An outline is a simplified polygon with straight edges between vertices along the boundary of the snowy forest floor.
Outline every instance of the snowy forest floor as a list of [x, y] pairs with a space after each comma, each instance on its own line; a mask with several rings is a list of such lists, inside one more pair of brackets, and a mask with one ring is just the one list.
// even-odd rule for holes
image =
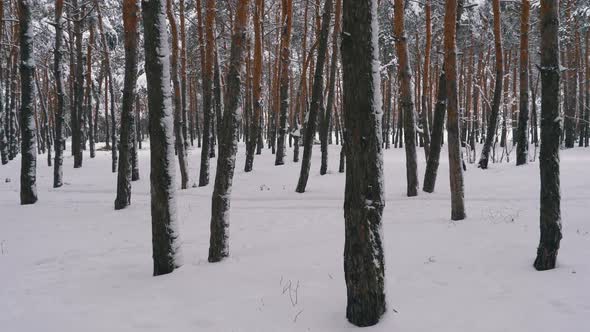
[[[319, 145], [315, 149], [307, 193], [295, 194], [300, 164], [289, 163], [275, 168], [273, 155], [265, 149], [262, 156], [256, 156], [253, 173], [243, 173], [244, 145], [240, 145], [232, 201], [230, 243], [231, 257], [222, 263], [207, 263], [212, 185], [178, 192], [178, 207], [183, 248], [184, 266], [172, 274], [152, 278], [149, 178], [149, 150], [140, 151], [141, 181], [133, 183], [132, 205], [124, 211], [113, 211], [117, 175], [110, 172], [110, 154], [100, 150], [93, 161], [85, 155], [84, 168], [73, 169], [69, 149], [64, 163], [64, 188], [52, 189], [52, 168], [47, 167], [45, 156], [38, 156], [38, 204], [20, 207], [18, 198], [20, 158], [0, 168], [0, 330], [5, 332], [70, 331], [248, 331], [332, 331], [355, 330], [345, 319], [346, 291], [343, 275], [344, 222], [343, 217], [344, 175], [337, 172], [339, 146], [330, 146], [330, 174], [319, 176]], [[467, 219], [460, 222], [450, 222], [450, 200], [447, 158], [444, 150], [435, 194], [420, 193], [416, 198], [405, 198], [405, 158], [403, 149], [385, 150], [386, 205], [383, 230], [385, 246], [388, 312], [380, 323], [366, 331], [482, 332], [515, 331], [587, 331], [590, 325], [590, 150], [578, 149], [561, 152], [563, 238], [556, 271], [536, 272], [532, 266], [538, 242], [539, 180], [538, 163], [516, 168], [513, 163], [493, 164], [485, 172], [470, 164], [465, 174]], [[190, 152], [191, 184], [198, 178], [199, 149]], [[425, 165], [421, 149], [419, 169], [421, 180]], [[212, 159], [212, 174], [217, 163]]]

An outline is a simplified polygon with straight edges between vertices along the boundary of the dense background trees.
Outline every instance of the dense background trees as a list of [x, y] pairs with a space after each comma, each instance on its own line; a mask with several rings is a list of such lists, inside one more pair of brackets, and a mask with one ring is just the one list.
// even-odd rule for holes
[[[175, 206], [175, 169], [180, 171], [180, 189], [209, 186], [211, 159], [217, 157], [212, 205], [210, 262], [227, 257], [231, 189], [239, 143], [245, 143], [245, 172], [253, 172], [255, 154], [275, 153], [275, 165], [289, 164], [288, 151], [293, 150], [293, 162], [299, 162], [299, 148], [304, 147], [296, 191], [304, 194], [317, 166], [319, 174], [330, 176], [329, 145], [342, 145], [338, 172], [346, 172], [345, 216], [347, 229], [345, 258], [349, 301], [348, 318], [357, 325], [375, 324], [385, 309], [383, 290], [383, 263], [379, 234], [384, 201], [380, 180], [385, 175], [407, 183], [407, 197], [418, 196], [419, 159], [417, 150], [423, 147], [425, 160], [423, 192], [434, 193], [442, 148], [448, 148], [452, 220], [466, 218], [463, 172], [473, 166], [480, 152], [478, 167], [485, 170], [500, 162], [511, 162], [514, 150], [518, 166], [535, 160], [540, 142], [541, 192], [541, 238], [535, 268], [542, 270], [555, 267], [560, 234], [559, 148], [587, 147], [590, 139], [590, 5], [587, 0], [500, 1], [306, 0], [189, 0], [143, 0], [141, 13], [137, 1], [1, 0], [0, 9], [0, 158], [5, 165], [21, 154], [21, 204], [34, 204], [36, 199], [37, 155], [47, 154], [48, 164], [54, 168], [53, 187], [60, 188], [73, 169], [85, 166], [97, 153], [110, 153], [112, 173], [118, 171], [116, 210], [130, 205], [131, 181], [139, 179], [138, 151], [149, 138], [151, 158], [150, 172], [155, 275], [164, 274], [179, 266]], [[405, 148], [406, 175], [389, 174], [381, 159], [382, 149]], [[372, 298], [355, 283], [363, 271], [369, 271]], [[363, 224], [372, 234], [371, 240], [354, 238]], [[321, 145], [321, 165], [311, 165], [311, 155]], [[189, 165], [199, 164], [199, 175], [190, 176]], [[364, 260], [377, 260], [377, 266], [363, 266]], [[63, 158], [67, 150], [74, 158]]]

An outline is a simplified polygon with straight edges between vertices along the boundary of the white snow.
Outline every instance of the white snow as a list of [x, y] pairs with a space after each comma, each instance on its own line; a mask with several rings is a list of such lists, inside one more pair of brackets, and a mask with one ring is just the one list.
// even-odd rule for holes
[[[243, 173], [244, 147], [241, 143], [232, 195], [231, 257], [223, 263], [207, 263], [212, 186], [177, 191], [178, 215], [183, 242], [185, 265], [168, 276], [152, 277], [149, 170], [149, 151], [141, 149], [139, 157], [142, 180], [133, 183], [132, 206], [122, 211], [113, 211], [117, 175], [110, 172], [110, 152], [98, 150], [96, 159], [88, 159], [82, 169], [72, 169], [73, 159], [67, 152], [64, 157], [64, 188], [52, 189], [52, 169], [38, 163], [38, 204], [19, 206], [19, 157], [0, 169], [0, 330], [8, 332], [199, 331], [360, 331], [345, 320], [346, 290], [343, 275], [344, 222], [343, 217], [344, 175], [337, 173], [339, 146], [330, 146], [330, 173], [319, 176], [319, 154], [314, 155], [307, 193], [294, 193], [300, 165], [291, 163], [275, 168], [274, 157], [266, 148], [257, 159], [253, 173]], [[556, 271], [536, 272], [532, 266], [538, 242], [539, 178], [538, 162], [517, 168], [512, 164], [492, 164], [485, 172], [471, 165], [465, 175], [468, 220], [451, 223], [447, 154], [443, 151], [436, 192], [407, 199], [404, 149], [384, 150], [385, 190], [388, 194], [383, 218], [386, 267], [388, 312], [377, 326], [362, 331], [456, 332], [461, 331], [492, 332], [587, 331], [590, 315], [590, 226], [587, 215], [590, 192], [590, 150], [580, 149], [561, 151], [563, 235]], [[200, 150], [190, 150], [190, 174], [197, 174]], [[424, 165], [423, 153], [418, 153], [420, 165]]]

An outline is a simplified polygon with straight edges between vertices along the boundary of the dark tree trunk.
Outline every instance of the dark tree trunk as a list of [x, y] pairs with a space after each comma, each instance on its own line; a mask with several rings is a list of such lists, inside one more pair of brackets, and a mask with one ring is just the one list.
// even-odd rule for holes
[[419, 183], [418, 179], [416, 147], [416, 139], [415, 141], [416, 132], [415, 128], [416, 124], [414, 110], [414, 97], [412, 94], [411, 81], [412, 75], [409, 63], [409, 53], [407, 45], [407, 39], [404, 29], [404, 19], [405, 13], [403, 0], [394, 0], [395, 9], [394, 14], [394, 33], [396, 37], [396, 47], [398, 56], [399, 66], [400, 100], [400, 108], [403, 113], [404, 135], [406, 154], [407, 195], [409, 197], [417, 196], [418, 192]]
[[239, 121], [238, 107], [241, 99], [241, 76], [242, 56], [246, 34], [249, 0], [239, 0], [237, 8], [232, 39], [230, 58], [229, 71], [227, 78], [228, 86], [228, 103], [225, 108], [225, 112], [219, 134], [219, 155], [217, 161], [217, 167], [214, 190], [212, 197], [212, 212], [210, 228], [211, 232], [208, 262], [218, 262], [229, 255], [229, 245], [228, 241], [229, 229], [229, 217], [232, 185], [235, 167], [235, 161], [237, 152]]
[[130, 134], [132, 141], [131, 164], [132, 170], [131, 181], [137, 181], [140, 179], [139, 164], [138, 149], [139, 151], [138, 141], [140, 141], [140, 136], [138, 132], [139, 128], [140, 128], [139, 123], [139, 110], [140, 104], [139, 97], [136, 92], [135, 97], [135, 115], [133, 123]]
[[55, 151], [54, 170], [54, 176], [53, 187], [56, 188], [63, 186], [63, 155], [64, 137], [63, 130], [65, 107], [65, 94], [63, 81], [62, 64], [62, 49], [61, 51], [63, 35], [63, 8], [64, 0], [57, 0], [55, 7], [55, 27], [56, 31], [54, 57], [54, 72], [57, 100], [57, 106], [55, 114], [55, 142], [54, 147]]
[[423, 191], [430, 193], [434, 192], [437, 176], [444, 131], [444, 122], [446, 110], [447, 97], [446, 78], [444, 71], [440, 75], [438, 86], [438, 90], [437, 103], [435, 107], [431, 139], [431, 146], [429, 156], [427, 162], [423, 187]]
[[33, 43], [34, 39], [34, 35], [32, 17], [32, 5], [30, 1], [26, 0], [19, 0], [20, 51], [21, 100], [20, 118], [21, 130], [21, 152], [20, 197], [21, 205], [34, 204], [38, 200], [37, 196], [36, 179], [36, 161], [37, 157], [36, 144], [36, 129], [33, 111], [35, 96], [34, 78], [35, 74], [34, 47]]
[[73, 26], [75, 41], [75, 80], [73, 92], [74, 92], [74, 106], [71, 111], [72, 135], [72, 148], [74, 159], [74, 168], [78, 168], [82, 167], [83, 157], [82, 144], [83, 146], [82, 133], [82, 128], [81, 123], [83, 122], [84, 106], [83, 100], [84, 90], [84, 60], [82, 44], [82, 10], [78, 5], [78, 0], [73, 0], [72, 3], [73, 9], [76, 13]]
[[541, 46], [541, 73], [542, 85], [541, 108], [541, 144], [539, 160], [540, 164], [541, 191], [540, 212], [540, 240], [534, 265], [537, 270], [547, 270], [555, 268], [561, 238], [560, 181], [559, 150], [561, 131], [561, 124], [559, 111], [560, 73], [559, 48], [559, 0], [541, 0], [540, 18]]
[[381, 236], [382, 215], [385, 204], [383, 178], [381, 119], [382, 114], [380, 92], [378, 32], [377, 17], [377, 0], [344, 0], [343, 13], [343, 31], [348, 32], [342, 36], [343, 98], [345, 125], [344, 138], [347, 164], [346, 169], [345, 201], [344, 205], [345, 227], [344, 271], [347, 288], [347, 303], [346, 316], [351, 323], [358, 326], [371, 326], [377, 324], [386, 309], [386, 302], [384, 288], [384, 255]]
[[322, 114], [321, 108], [323, 108], [323, 74], [327, 51], [328, 33], [330, 22], [332, 6], [333, 0], [326, 0], [322, 17], [322, 23], [319, 38], [318, 54], [314, 78], [311, 106], [309, 111], [307, 124], [304, 135], [304, 149], [300, 175], [297, 187], [296, 192], [301, 193], [305, 192], [310, 170], [313, 145], [316, 134], [318, 113]]
[[147, 80], [150, 136], [151, 170], [150, 178], [151, 186], [151, 204], [152, 236], [154, 271], [154, 276], [170, 273], [182, 264], [180, 260], [180, 241], [177, 226], [175, 191], [173, 132], [173, 113], [171, 97], [168, 37], [166, 27], [165, 4], [163, 0], [142, 0], [142, 7], [144, 31], [145, 68]]
[[117, 193], [114, 205], [115, 210], [125, 209], [131, 203], [132, 152], [134, 131], [133, 129], [134, 121], [134, 113], [133, 106], [135, 99], [138, 64], [137, 43], [139, 39], [138, 34], [139, 9], [136, 0], [124, 0], [123, 5], [124, 40], [125, 44], [125, 73], [121, 114], [120, 151], [120, 158], [118, 166], [117, 189]]
[[528, 160], [528, 138], [529, 102], [529, 67], [528, 50], [529, 44], [528, 37], [530, 10], [530, 0], [523, 0], [521, 8], [522, 12], [521, 19], [520, 48], [520, 93], [519, 116], [517, 135], [517, 159], [516, 164], [521, 165], [526, 164]]
[[486, 137], [478, 165], [481, 169], [488, 169], [489, 155], [491, 151], [492, 145], [496, 136], [496, 131], [500, 105], [501, 103], [503, 80], [502, 81], [504, 65], [502, 46], [502, 40], [500, 22], [500, 0], [493, 0], [494, 33], [496, 61], [496, 71], [495, 86], [491, 113], [489, 117]]
[[255, 150], [258, 144], [258, 140], [261, 139], [262, 126], [261, 125], [261, 116], [263, 111], [262, 96], [262, 69], [263, 61], [262, 56], [263, 46], [262, 31], [262, 24], [263, 0], [255, 0], [254, 19], [254, 38], [253, 83], [253, 116], [250, 125], [250, 136], [248, 140], [245, 167], [245, 172], [252, 172]]

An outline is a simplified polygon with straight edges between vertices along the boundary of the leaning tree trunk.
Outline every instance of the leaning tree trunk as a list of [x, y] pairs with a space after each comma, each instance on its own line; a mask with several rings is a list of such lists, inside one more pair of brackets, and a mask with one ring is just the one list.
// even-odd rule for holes
[[65, 107], [65, 95], [62, 68], [62, 53], [61, 49], [63, 36], [63, 10], [64, 0], [57, 0], [55, 6], [55, 26], [56, 32], [55, 39], [54, 62], [54, 72], [56, 91], [57, 105], [55, 113], [55, 138], [54, 147], [55, 151], [54, 168], [53, 187], [56, 188], [63, 186], [63, 153], [64, 139], [63, 130]]
[[322, 17], [322, 22], [319, 37], [319, 42], [317, 62], [315, 67], [315, 71], [312, 95], [312, 99], [308, 116], [308, 120], [304, 135], [304, 149], [299, 180], [297, 185], [296, 192], [301, 193], [305, 192], [310, 170], [313, 145], [315, 139], [317, 127], [317, 120], [318, 114], [323, 106], [323, 74], [326, 56], [328, 37], [328, 31], [330, 22], [332, 6], [332, 0], [326, 0]]
[[229, 255], [229, 245], [228, 240], [230, 203], [238, 141], [239, 119], [238, 107], [241, 100], [241, 76], [242, 56], [246, 34], [249, 0], [239, 0], [237, 8], [232, 38], [229, 68], [227, 79], [228, 87], [228, 98], [219, 135], [219, 152], [214, 189], [212, 197], [212, 212], [210, 228], [211, 229], [209, 253], [208, 262], [218, 262]]
[[426, 27], [426, 36], [425, 55], [423, 75], [422, 111], [423, 115], [423, 120], [422, 118], [423, 125], [424, 149], [426, 159], [427, 161], [430, 151], [431, 138], [430, 127], [430, 118], [432, 103], [431, 104], [430, 71], [430, 62], [431, 64], [430, 56], [432, 45], [432, 30], [431, 7], [431, 0], [427, 0], [425, 5]]
[[281, 33], [280, 76], [279, 89], [280, 105], [279, 122], [276, 157], [275, 160], [275, 165], [283, 165], [286, 152], [286, 146], [285, 144], [287, 132], [287, 121], [290, 102], [289, 97], [290, 71], [290, 51], [292, 20], [292, 0], [282, 0], [282, 19], [283, 25]]
[[538, 270], [547, 270], [555, 268], [557, 256], [561, 238], [560, 183], [559, 149], [561, 132], [561, 118], [559, 112], [560, 71], [559, 50], [559, 0], [541, 0], [540, 22], [541, 36], [541, 73], [542, 85], [541, 108], [541, 143], [539, 160], [540, 164], [541, 191], [540, 212], [540, 241], [534, 266]]
[[344, 211], [345, 219], [345, 234], [344, 267], [347, 290], [347, 303], [346, 316], [351, 323], [360, 326], [369, 326], [377, 324], [386, 309], [384, 286], [384, 255], [381, 234], [382, 216], [385, 203], [383, 173], [381, 121], [382, 114], [379, 59], [377, 9], [377, 0], [343, 0], [343, 31], [348, 32], [342, 36], [343, 96], [345, 127], [344, 137], [346, 154], [346, 177]]
[[261, 116], [263, 111], [262, 90], [262, 68], [263, 64], [262, 53], [262, 23], [263, 0], [255, 0], [254, 18], [253, 22], [254, 28], [254, 41], [253, 88], [253, 116], [250, 125], [250, 136], [248, 140], [247, 147], [245, 167], [245, 172], [249, 172], [252, 171], [254, 159], [254, 154], [257, 146], [258, 140], [262, 130], [261, 123]]
[[206, 0], [205, 31], [207, 45], [205, 51], [205, 60], [203, 64], [205, 67], [202, 71], [203, 101], [203, 140], [201, 154], [201, 159], [199, 181], [199, 186], [207, 186], [209, 183], [210, 153], [213, 148], [212, 143], [212, 117], [214, 108], [212, 95], [213, 75], [214, 49], [215, 45], [214, 40], [214, 30], [216, 9], [215, 0]]
[[529, 59], [528, 50], [529, 44], [528, 37], [530, 10], [530, 0], [522, 0], [521, 28], [520, 39], [520, 93], [519, 116], [516, 141], [517, 139], [517, 159], [516, 164], [521, 165], [526, 164], [528, 160], [528, 136], [529, 104]]
[[341, 0], [336, 0], [335, 21], [332, 42], [332, 57], [330, 67], [330, 72], [328, 92], [327, 103], [324, 116], [321, 120], [320, 136], [321, 148], [321, 161], [320, 174], [324, 176], [327, 172], [328, 164], [328, 148], [329, 128], [331, 121], [331, 115], [334, 107], [336, 76], [336, 71], [338, 59], [338, 44], [340, 31], [341, 11]]
[[464, 202], [464, 187], [459, 124], [459, 115], [457, 95], [456, 40], [457, 30], [457, 0], [447, 0], [446, 5], [444, 31], [445, 58], [444, 69], [447, 80], [446, 84], [447, 94], [447, 109], [448, 113], [447, 118], [448, 147], [451, 201], [452, 208], [451, 215], [451, 220], [462, 220], [466, 218]]
[[21, 205], [33, 204], [38, 200], [37, 196], [36, 179], [36, 159], [37, 155], [36, 146], [36, 129], [34, 117], [35, 90], [34, 83], [35, 70], [34, 51], [34, 34], [32, 18], [32, 9], [33, 5], [30, 0], [19, 0], [20, 51], [21, 100], [20, 118], [21, 130], [21, 153], [20, 198]]
[[150, 180], [151, 184], [151, 202], [152, 236], [154, 271], [154, 276], [170, 273], [182, 264], [180, 257], [180, 241], [178, 231], [175, 194], [175, 174], [173, 138], [173, 112], [171, 100], [169, 51], [164, 0], [142, 0], [142, 8], [144, 31], [145, 69], [147, 78], [150, 138], [151, 168]]
[[136, 0], [124, 0], [123, 5], [123, 18], [125, 50], [125, 73], [121, 114], [120, 148], [119, 153], [120, 158], [118, 166], [117, 189], [117, 193], [114, 205], [115, 210], [123, 209], [131, 204], [132, 150], [133, 146], [134, 124], [134, 112], [133, 107], [135, 99], [138, 64], [137, 43], [139, 39], [138, 34], [139, 8]]
[[502, 95], [503, 81], [503, 69], [504, 64], [503, 58], [500, 16], [500, 0], [493, 0], [494, 33], [496, 61], [496, 69], [495, 88], [493, 98], [493, 102], [490, 115], [488, 121], [488, 125], [486, 137], [478, 165], [482, 169], [488, 169], [489, 157], [493, 142], [496, 136], [496, 131]]
[[404, 136], [406, 155], [407, 195], [409, 197], [417, 196], [419, 183], [418, 179], [416, 147], [416, 142], [415, 138], [416, 134], [415, 126], [414, 101], [411, 84], [412, 75], [409, 63], [409, 53], [407, 45], [407, 38], [404, 31], [404, 0], [395, 0], [394, 5], [394, 34], [396, 37], [396, 47], [398, 56], [399, 68], [400, 98], [400, 105], [403, 112], [404, 120]]

